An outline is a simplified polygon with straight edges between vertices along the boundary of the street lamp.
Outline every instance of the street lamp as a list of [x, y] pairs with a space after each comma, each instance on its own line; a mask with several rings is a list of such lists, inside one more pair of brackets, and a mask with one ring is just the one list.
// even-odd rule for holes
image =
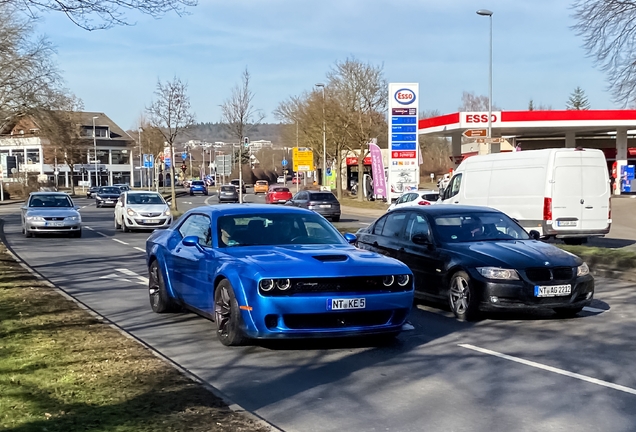
[[481, 16], [488, 16], [490, 24], [490, 39], [489, 62], [489, 100], [488, 123], [488, 138], [492, 138], [492, 89], [493, 73], [492, 71], [493, 67], [493, 63], [492, 54], [493, 50], [492, 23], [492, 18], [493, 12], [489, 10], [485, 9], [481, 9], [476, 11], [477, 14]]
[[95, 172], [96, 182], [95, 186], [99, 186], [99, 182], [97, 164], [97, 155], [96, 140], [95, 119], [99, 117], [100, 116], [92, 116], [93, 133], [94, 155]]
[[322, 173], [323, 181], [322, 183], [325, 187], [327, 182], [326, 179], [326, 135], [325, 112], [325, 84], [321, 83], [317, 83], [314, 87], [320, 87], [322, 90], [322, 94], [323, 102], [322, 107], [323, 125], [322, 130], [323, 128], [323, 156]]

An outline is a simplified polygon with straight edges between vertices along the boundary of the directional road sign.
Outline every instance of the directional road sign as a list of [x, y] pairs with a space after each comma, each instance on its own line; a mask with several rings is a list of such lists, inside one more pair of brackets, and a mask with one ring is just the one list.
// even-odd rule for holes
[[293, 147], [293, 171], [314, 171], [313, 153], [312, 149]]
[[461, 134], [465, 137], [472, 138], [483, 137], [487, 137], [487, 129], [469, 129], [465, 131]]
[[217, 175], [231, 175], [232, 169], [232, 155], [216, 155], [215, 159], [216, 169]]

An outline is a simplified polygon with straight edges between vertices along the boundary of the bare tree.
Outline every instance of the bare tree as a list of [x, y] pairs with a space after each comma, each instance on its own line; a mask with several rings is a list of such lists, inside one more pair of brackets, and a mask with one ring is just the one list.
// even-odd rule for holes
[[0, 126], [18, 116], [37, 108], [51, 109], [62, 108], [65, 104], [65, 92], [62, 88], [62, 80], [58, 70], [52, 59], [55, 51], [49, 41], [43, 37], [34, 37], [33, 23], [29, 20], [19, 19], [14, 9], [4, 4], [0, 1], [0, 34]]
[[[462, 95], [462, 103], [460, 107], [459, 106], [459, 111], [488, 111], [489, 107], [489, 103], [488, 96], [480, 95], [475, 95], [475, 93], [471, 92], [464, 91]], [[493, 104], [492, 109], [493, 111], [497, 111], [500, 109]]]
[[173, 81], [162, 84], [159, 79], [155, 93], [156, 98], [146, 110], [149, 116], [150, 125], [160, 132], [164, 140], [168, 145], [170, 149], [170, 162], [171, 206], [172, 210], [176, 211], [177, 207], [175, 187], [175, 173], [174, 144], [178, 136], [183, 133], [185, 129], [193, 124], [195, 120], [194, 114], [191, 111], [190, 99], [187, 95], [187, 84], [183, 83], [177, 77], [173, 77]]
[[[261, 112], [253, 107], [252, 103], [254, 94], [250, 87], [250, 75], [246, 67], [242, 74], [241, 82], [232, 89], [230, 97], [223, 102], [221, 106], [222, 114], [222, 121], [230, 134], [240, 142], [240, 157], [239, 178], [242, 184], [243, 178], [243, 163], [245, 150], [243, 141], [250, 129], [261, 122], [266, 116]], [[239, 187], [239, 201], [242, 202], [242, 187]]]
[[186, 7], [196, 6], [197, 0], [0, 0], [0, 5], [10, 5], [32, 17], [36, 17], [38, 12], [60, 12], [66, 15], [75, 25], [86, 30], [93, 30], [110, 28], [116, 25], [132, 25], [126, 18], [126, 12], [137, 11], [155, 17], [159, 17], [169, 12], [174, 12], [180, 15], [186, 14]]
[[575, 0], [572, 6], [574, 12], [573, 16], [577, 22], [573, 27], [577, 34], [583, 37], [585, 49], [596, 61], [603, 71], [607, 72], [610, 89], [616, 101], [628, 105], [636, 101], [636, 54], [634, 42], [636, 35], [636, 1], [624, 0]]
[[[347, 125], [346, 129], [351, 147], [359, 151], [358, 164], [359, 184], [363, 184], [364, 158], [369, 154], [368, 143], [374, 138], [380, 138], [388, 135], [388, 126], [386, 120], [386, 110], [388, 99], [387, 89], [388, 85], [383, 73], [383, 67], [370, 64], [351, 58], [341, 62], [337, 62], [327, 74], [329, 93], [338, 107], [336, 111], [340, 124]], [[359, 192], [358, 200], [362, 201], [366, 198]]]
[[66, 103], [59, 110], [37, 109], [32, 113], [40, 129], [42, 135], [48, 141], [48, 145], [43, 146], [44, 162], [54, 166], [54, 170], [58, 171], [58, 161], [63, 160], [70, 170], [71, 180], [71, 193], [75, 195], [75, 184], [72, 177], [75, 165], [84, 161], [91, 141], [82, 133], [82, 122], [81, 113], [84, 103], [73, 95], [66, 98]]

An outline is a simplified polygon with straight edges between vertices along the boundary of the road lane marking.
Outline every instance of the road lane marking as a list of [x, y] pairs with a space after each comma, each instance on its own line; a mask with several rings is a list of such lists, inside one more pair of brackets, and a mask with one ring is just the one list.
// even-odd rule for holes
[[209, 197], [204, 200], [204, 203], [209, 206], [213, 205], [212, 204], [211, 205], [209, 201], [212, 197], [213, 198], [214, 195], [213, 195]]
[[124, 268], [117, 268], [115, 270], [124, 274], [128, 276], [134, 277], [137, 279], [136, 283], [143, 285], [147, 285], [149, 282], [148, 278], [146, 277], [141, 276], [134, 272], [128, 269]]
[[595, 313], [601, 313], [606, 312], [609, 310], [600, 309], [587, 306], [582, 308], [584, 309], [583, 310], [588, 312]]
[[133, 248], [144, 253], [146, 252], [146, 250], [138, 247], [135, 247]]
[[[123, 281], [128, 283], [132, 282], [128, 279], [124, 278], [119, 278], [116, 280]], [[101, 276], [100, 279], [105, 279], [112, 280], [112, 276]]]
[[359, 225], [362, 225], [367, 226], [371, 224], [369, 223], [368, 223], [358, 222]]
[[590, 383], [609, 388], [627, 393], [636, 395], [636, 389], [590, 377], [580, 374], [549, 366], [539, 363], [504, 354], [494, 351], [478, 347], [468, 344], [457, 344], [461, 347], [489, 355], [497, 357], [543, 370], [562, 375]]
[[84, 228], [89, 230], [94, 231], [94, 229], [93, 228], [88, 226], [84, 226]]
[[98, 231], [94, 231], [95, 233], [99, 235], [104, 237], [108, 237], [107, 235], [103, 233]]
[[129, 243], [124, 242], [118, 239], [113, 239], [115, 238], [111, 239], [116, 242], [120, 243], [124, 245], [128, 245]]

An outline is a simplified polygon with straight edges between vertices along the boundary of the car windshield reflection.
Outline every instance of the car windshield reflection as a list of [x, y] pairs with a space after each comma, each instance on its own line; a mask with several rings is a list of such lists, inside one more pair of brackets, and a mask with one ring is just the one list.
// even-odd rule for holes
[[489, 212], [476, 212], [474, 213], [453, 214], [435, 217], [433, 229], [437, 237], [441, 242], [450, 243], [484, 241], [519, 240], [527, 240], [530, 238], [526, 231], [504, 214], [493, 213]]
[[65, 196], [55, 195], [39, 195], [32, 198], [29, 204], [29, 207], [50, 207], [61, 207], [63, 208], [72, 207], [72, 204], [69, 198]]
[[247, 246], [264, 246], [290, 244], [346, 244], [343, 238], [334, 227], [318, 215], [308, 214], [297, 215], [281, 214], [273, 214], [271, 215], [253, 215], [223, 216], [218, 219], [217, 226], [217, 233], [220, 247]]
[[129, 194], [126, 201], [127, 204], [140, 205], [144, 205], [149, 204], [147, 205], [158, 204], [165, 204], [161, 196], [157, 194], [153, 193], [147, 194]]

